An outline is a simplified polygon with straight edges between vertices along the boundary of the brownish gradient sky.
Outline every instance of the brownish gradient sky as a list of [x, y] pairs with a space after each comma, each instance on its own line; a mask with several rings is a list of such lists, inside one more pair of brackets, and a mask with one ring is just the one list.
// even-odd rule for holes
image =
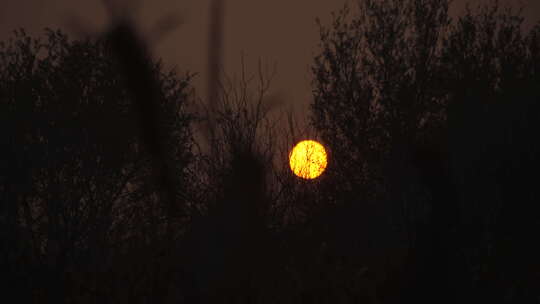
[[[273, 83], [273, 91], [298, 110], [303, 110], [310, 99], [310, 76], [309, 67], [317, 48], [318, 32], [314, 19], [319, 16], [323, 21], [329, 21], [330, 12], [340, 9], [347, 0], [225, 0], [225, 20], [224, 65], [229, 74], [239, 71], [241, 53], [245, 53], [248, 70], [255, 71], [258, 58], [266, 62], [277, 64], [277, 74]], [[200, 93], [204, 92], [206, 61], [206, 47], [208, 27], [208, 11], [210, 0], [155, 0], [142, 2], [136, 14], [142, 32], [150, 35], [152, 27], [161, 16], [176, 12], [182, 16], [183, 24], [151, 46], [155, 55], [163, 58], [169, 64], [178, 66], [180, 70], [188, 70], [200, 73], [195, 84]], [[80, 0], [4, 0], [0, 14], [0, 40], [5, 39], [14, 28], [23, 27], [33, 34], [38, 33], [45, 27], [61, 27], [70, 30], [70, 25], [74, 19], [83, 26], [96, 31], [103, 29], [107, 22], [105, 11], [100, 1]], [[501, 3], [522, 4], [526, 6], [524, 13], [529, 23], [540, 18], [540, 0], [502, 0]], [[452, 12], [461, 11], [464, 6], [465, 0], [455, 0]], [[128, 3], [133, 1], [123, 0]]]

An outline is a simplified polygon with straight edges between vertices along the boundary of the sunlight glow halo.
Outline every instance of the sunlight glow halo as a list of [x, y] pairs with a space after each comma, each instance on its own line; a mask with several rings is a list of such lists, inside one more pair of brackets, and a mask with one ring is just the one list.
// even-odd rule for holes
[[320, 176], [325, 170], [327, 166], [327, 154], [323, 145], [316, 141], [312, 140], [304, 140], [295, 145], [289, 155], [289, 162], [292, 172], [299, 177], [305, 179], [314, 179]]

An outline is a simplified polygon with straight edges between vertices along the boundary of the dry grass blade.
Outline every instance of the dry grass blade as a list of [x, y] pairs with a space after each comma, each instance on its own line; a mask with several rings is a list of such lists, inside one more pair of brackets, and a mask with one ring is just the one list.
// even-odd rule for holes
[[103, 0], [112, 18], [112, 25], [105, 36], [111, 44], [119, 65], [127, 87], [132, 94], [137, 117], [138, 118], [142, 141], [152, 158], [157, 185], [161, 188], [164, 194], [162, 201], [166, 204], [171, 216], [176, 217], [181, 214], [175, 198], [175, 190], [174, 177], [171, 170], [175, 166], [170, 163], [163, 140], [166, 136], [165, 131], [159, 126], [160, 112], [158, 101], [160, 94], [160, 88], [153, 69], [151, 57], [144, 42], [140, 37], [131, 19], [121, 15], [119, 7], [112, 1]]

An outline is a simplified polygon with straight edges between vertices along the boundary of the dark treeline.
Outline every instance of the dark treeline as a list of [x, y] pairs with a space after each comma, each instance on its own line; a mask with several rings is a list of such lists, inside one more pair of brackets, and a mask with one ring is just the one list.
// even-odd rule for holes
[[[261, 64], [253, 75], [243, 66], [239, 77], [222, 77], [206, 107], [202, 107], [191, 84], [194, 74], [181, 74], [150, 58], [130, 23], [119, 19], [104, 36], [74, 41], [60, 31], [47, 30], [41, 38], [33, 38], [20, 29], [0, 45], [0, 265], [3, 297], [25, 303], [524, 303], [540, 302], [540, 250], [535, 236], [540, 230], [540, 210], [537, 183], [540, 119], [540, 25], [526, 29], [520, 12], [491, 3], [467, 10], [459, 18], [448, 17], [448, 0], [363, 0], [334, 14], [331, 25], [320, 24], [319, 52], [312, 64], [313, 93], [309, 132], [298, 126], [291, 115], [275, 116], [276, 100], [268, 96], [273, 72]], [[329, 166], [317, 180], [300, 180], [289, 171], [287, 159], [291, 144], [306, 137], [316, 138], [328, 148]]]

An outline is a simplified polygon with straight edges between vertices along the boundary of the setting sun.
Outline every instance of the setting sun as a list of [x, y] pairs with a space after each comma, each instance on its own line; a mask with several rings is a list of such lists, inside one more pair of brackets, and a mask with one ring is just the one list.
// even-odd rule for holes
[[294, 147], [289, 156], [290, 167], [294, 174], [305, 179], [313, 179], [318, 177], [323, 173], [327, 166], [327, 155], [324, 147], [319, 143], [313, 140], [305, 140], [300, 142]]

